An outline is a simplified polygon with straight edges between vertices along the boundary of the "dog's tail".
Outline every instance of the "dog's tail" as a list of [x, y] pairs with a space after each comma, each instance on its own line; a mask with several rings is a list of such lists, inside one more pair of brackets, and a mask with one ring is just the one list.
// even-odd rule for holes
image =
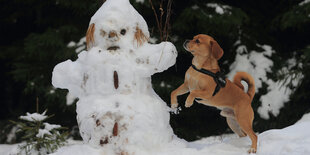
[[247, 94], [250, 96], [251, 100], [252, 100], [255, 94], [255, 82], [252, 76], [249, 74], [245, 72], [237, 72], [235, 76], [234, 75], [233, 83], [235, 84], [243, 90], [244, 90], [244, 88], [242, 84], [241, 85], [241, 80], [242, 80], [246, 81], [248, 85], [248, 89]]

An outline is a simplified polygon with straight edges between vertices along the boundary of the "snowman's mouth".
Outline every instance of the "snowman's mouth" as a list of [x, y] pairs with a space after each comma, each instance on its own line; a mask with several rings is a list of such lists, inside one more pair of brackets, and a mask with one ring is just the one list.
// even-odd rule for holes
[[110, 46], [112, 47], [108, 47], [107, 50], [117, 50], [121, 48], [118, 46]]

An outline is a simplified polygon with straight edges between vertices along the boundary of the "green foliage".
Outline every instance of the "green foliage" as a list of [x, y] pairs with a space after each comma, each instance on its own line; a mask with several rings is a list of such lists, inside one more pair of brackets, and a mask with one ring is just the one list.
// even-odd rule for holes
[[13, 124], [8, 121], [4, 121], [2, 122], [1, 120], [0, 125], [0, 141], [2, 142], [6, 142], [12, 144], [10, 143], [15, 143], [18, 138], [19, 138], [15, 133], [15, 132], [17, 129], [16, 125]]
[[[211, 3], [202, 2], [202, 3], [194, 4], [190, 7], [185, 8], [181, 13], [178, 18], [173, 24], [174, 26], [172, 30], [182, 32], [187, 34], [197, 33], [203, 33], [212, 35], [227, 36], [225, 37], [234, 36], [238, 36], [239, 30], [243, 23], [245, 23], [248, 17], [243, 11], [237, 8], [232, 7], [224, 5], [218, 4], [224, 11], [223, 14], [220, 14], [215, 11], [216, 9], [206, 5]], [[190, 27], [195, 27], [194, 31]]]
[[289, 28], [297, 30], [301, 30], [304, 28], [309, 27], [310, 17], [310, 3], [306, 3], [308, 4], [300, 5], [299, 4], [294, 6], [286, 12], [280, 15], [275, 19], [274, 24], [281, 28], [282, 30], [289, 29]]
[[44, 79], [51, 79], [51, 74], [53, 70], [53, 66], [55, 66], [59, 61], [74, 57], [75, 55], [72, 49], [67, 49], [64, 41], [66, 34], [70, 30], [66, 27], [62, 27], [58, 30], [48, 29], [45, 33], [41, 34], [31, 34], [25, 39], [24, 52], [23, 57], [16, 57], [15, 63], [13, 64], [15, 69], [12, 73], [14, 77], [17, 81], [27, 82], [27, 86], [25, 89], [25, 93], [32, 93], [34, 92], [39, 94], [46, 90], [46, 88], [51, 86], [50, 84], [50, 80], [41, 80]]
[[[19, 154], [23, 154], [30, 155], [34, 154], [43, 155], [55, 152], [58, 148], [66, 144], [66, 139], [69, 133], [65, 132], [61, 132], [67, 128], [65, 128], [58, 125], [52, 125], [47, 123], [43, 123], [49, 118], [53, 116], [46, 116], [46, 118], [42, 119], [37, 119], [31, 116], [32, 120], [22, 118], [23, 116], [20, 117], [21, 120], [23, 120], [18, 122], [12, 121], [11, 122], [19, 127], [18, 133], [19, 132], [23, 134], [22, 140], [24, 140], [26, 144], [23, 144], [19, 145], [19, 150], [20, 150]], [[45, 112], [40, 116], [45, 116], [46, 110]], [[29, 113], [26, 114], [29, 115]], [[38, 113], [33, 113], [36, 114]]]

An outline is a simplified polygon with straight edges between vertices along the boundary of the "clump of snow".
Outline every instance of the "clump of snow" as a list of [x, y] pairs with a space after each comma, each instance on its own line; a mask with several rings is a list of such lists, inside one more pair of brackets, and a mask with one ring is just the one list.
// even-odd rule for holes
[[66, 105], [70, 106], [71, 105], [72, 105], [77, 98], [78, 97], [73, 96], [69, 91], [66, 96]]
[[171, 41], [173, 42], [177, 42], [179, 39], [180, 38], [176, 35], [172, 35], [174, 36], [171, 36]]
[[226, 13], [230, 13], [229, 14], [232, 12], [228, 11], [232, 8], [230, 6], [224, 5], [220, 5], [216, 3], [207, 3], [206, 6], [212, 8], [214, 8], [216, 13], [222, 15]]
[[163, 87], [171, 88], [171, 85], [167, 84], [163, 81], [160, 83], [160, 87], [165, 88]]
[[[284, 105], [284, 103], [289, 101], [289, 98], [291, 94], [295, 91], [295, 89], [303, 79], [303, 75], [301, 73], [289, 75], [289, 71], [292, 67], [296, 65], [296, 58], [292, 58], [288, 60], [288, 66], [283, 67], [280, 71], [283, 74], [285, 74], [289, 76], [284, 80], [280, 80], [276, 81], [269, 79], [265, 82], [268, 84], [268, 93], [262, 96], [261, 96], [260, 100], [263, 104], [258, 108], [258, 112], [262, 118], [267, 119], [269, 119], [269, 113], [274, 114], [272, 115], [277, 116], [279, 114], [280, 110]], [[289, 88], [289, 84], [292, 83], [293, 88]]]
[[45, 129], [39, 129], [38, 133], [37, 133], [36, 137], [41, 138], [45, 137], [43, 136], [46, 135], [52, 135], [50, 131], [52, 131], [54, 129], [61, 128], [61, 126], [59, 125], [51, 124], [47, 123], [43, 123], [45, 127], [43, 128]]
[[149, 37], [149, 42], [153, 44], [154, 44], [159, 40], [155, 37], [151, 37], [150, 39]]
[[75, 51], [78, 55], [81, 51], [82, 51], [86, 49], [86, 37], [84, 37], [80, 39], [78, 43], [74, 42], [75, 41], [70, 41], [67, 45], [68, 48], [76, 48]]
[[305, 0], [301, 2], [300, 1], [299, 6], [302, 6], [309, 3], [310, 1], [310, 0]]
[[194, 11], [195, 10], [199, 9], [199, 6], [198, 5], [194, 5], [191, 7]]
[[[177, 53], [176, 49], [172, 43], [168, 42], [163, 42], [159, 44], [151, 44], [144, 42], [140, 46], [137, 42], [135, 34], [138, 28], [149, 39], [149, 34], [147, 25], [142, 17], [130, 4], [128, 0], [107, 0], [91, 19], [90, 24], [95, 24], [94, 43], [89, 50], [80, 52], [76, 61], [68, 60], [57, 65], [53, 71], [52, 84], [58, 88], [68, 89], [70, 96], [78, 97], [77, 108], [77, 119], [81, 135], [85, 143], [89, 144], [93, 147], [114, 152], [111, 154], [120, 154], [123, 152], [131, 152], [132, 148], [138, 148], [149, 150], [157, 149], [164, 146], [172, 140], [173, 133], [169, 123], [169, 109], [152, 88], [151, 79], [151, 75], [165, 70], [175, 64]], [[118, 36], [115, 38], [108, 37], [107, 33], [113, 32]], [[113, 50], [109, 49], [111, 46], [120, 48]], [[124, 29], [126, 33], [119, 33]]]
[[255, 83], [256, 91], [257, 93], [258, 89], [262, 87], [262, 83], [268, 79], [267, 76], [267, 72], [270, 72], [273, 65], [273, 61], [269, 59], [275, 51], [269, 46], [267, 45], [256, 45], [261, 48], [265, 51], [259, 52], [252, 50], [253, 51], [248, 51], [245, 45], [239, 45], [236, 51], [236, 56], [235, 61], [230, 67], [230, 74], [229, 72], [227, 76], [231, 81], [236, 73], [236, 72], [243, 71], [248, 73], [253, 76]]
[[46, 135], [51, 135], [50, 131], [49, 131], [45, 129], [39, 129], [38, 133], [37, 133], [36, 137], [41, 138], [45, 137], [43, 136]]
[[144, 3], [144, 0], [134, 0], [138, 3]]
[[70, 41], [67, 46], [67, 47], [72, 48], [70, 47], [75, 47], [76, 45], [77, 44], [73, 41]]
[[15, 141], [16, 138], [16, 134], [19, 128], [18, 126], [14, 126], [11, 130], [7, 136], [6, 141], [8, 143], [12, 143], [14, 139]]
[[27, 116], [20, 116], [20, 119], [32, 122], [37, 121], [41, 121], [45, 120], [48, 116], [44, 115], [46, 114], [46, 111], [45, 111], [41, 114], [37, 113], [33, 113], [31, 114], [27, 112], [26, 115]]
[[49, 91], [49, 94], [54, 94], [56, 89], [55, 87], [51, 87]]
[[61, 126], [60, 125], [45, 123], [43, 123], [45, 127], [46, 130], [50, 131], [54, 129], [61, 128]]

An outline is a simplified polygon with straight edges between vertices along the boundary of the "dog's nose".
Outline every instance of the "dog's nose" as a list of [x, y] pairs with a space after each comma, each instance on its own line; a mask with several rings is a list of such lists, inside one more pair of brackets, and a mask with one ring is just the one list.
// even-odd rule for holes
[[187, 44], [191, 41], [187, 40], [183, 43], [183, 47], [187, 50], [188, 50], [187, 45]]
[[117, 37], [117, 33], [114, 31], [110, 31], [109, 36], [109, 38], [112, 38]]

